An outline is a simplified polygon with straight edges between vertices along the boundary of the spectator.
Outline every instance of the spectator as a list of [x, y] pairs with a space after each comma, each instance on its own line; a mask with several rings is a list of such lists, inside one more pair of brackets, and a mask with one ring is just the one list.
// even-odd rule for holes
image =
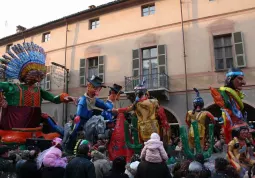
[[22, 178], [36, 178], [40, 177], [40, 173], [38, 169], [37, 168], [36, 160], [35, 160], [37, 156], [37, 152], [35, 150], [31, 150], [29, 153], [29, 158], [26, 162], [22, 164], [20, 168], [20, 172], [19, 177]]
[[239, 174], [234, 167], [233, 167], [229, 165], [227, 166], [225, 171], [227, 176], [230, 178], [240, 178]]
[[228, 161], [226, 159], [222, 158], [216, 158], [215, 161], [215, 167], [216, 173], [211, 177], [214, 178], [228, 178], [227, 174], [226, 173], [226, 169], [228, 165]]
[[19, 178], [20, 173], [20, 169], [23, 164], [28, 160], [29, 160], [30, 151], [26, 150], [24, 150], [21, 154], [21, 160], [18, 161], [16, 165], [16, 169], [17, 177]]
[[52, 143], [54, 145], [49, 149], [48, 150], [43, 157], [43, 163], [44, 167], [60, 167], [65, 168], [67, 164], [67, 160], [66, 158], [62, 158], [62, 149], [61, 145], [62, 139], [58, 138], [55, 138]]
[[107, 159], [105, 155], [105, 153], [106, 149], [102, 149], [102, 147], [98, 147], [100, 148], [97, 150], [101, 150], [99, 151], [92, 151], [91, 155], [92, 157], [92, 161], [94, 164], [96, 176], [96, 178], [103, 178], [103, 176], [108, 175], [110, 171], [111, 168], [110, 163]]
[[1, 145], [0, 148], [0, 177], [8, 177], [12, 172], [12, 170], [13, 166], [11, 161], [7, 160], [8, 156], [8, 152], [9, 150], [7, 146], [5, 145]]
[[175, 148], [175, 151], [182, 151], [182, 142], [180, 140]]
[[151, 163], [160, 163], [168, 160], [168, 157], [166, 152], [163, 146], [163, 142], [159, 140], [161, 139], [157, 133], [152, 133], [150, 138], [151, 139], [146, 142], [145, 141], [145, 145], [141, 153], [141, 158], [143, 161], [145, 157], [145, 160]]
[[68, 165], [67, 165], [65, 173], [65, 178], [96, 178], [95, 169], [95, 168], [92, 162], [88, 159], [89, 147], [89, 142], [87, 141], [83, 141], [81, 145], [78, 148], [78, 153], [76, 157], [72, 159]]
[[134, 161], [136, 162], [131, 162], [131, 163], [126, 165], [126, 169], [125, 173], [127, 174], [129, 178], [134, 178], [134, 177], [136, 174], [138, 166], [140, 163], [139, 161]]
[[137, 169], [137, 170], [136, 174], [134, 178], [170, 178], [172, 177], [166, 164], [167, 163], [153, 163], [146, 161], [142, 161], [139, 165]]
[[104, 178], [129, 178], [127, 174], [123, 173], [125, 172], [126, 158], [122, 156], [119, 156], [121, 157], [116, 157], [118, 158], [114, 159], [111, 172], [110, 173], [108, 176], [104, 176]]

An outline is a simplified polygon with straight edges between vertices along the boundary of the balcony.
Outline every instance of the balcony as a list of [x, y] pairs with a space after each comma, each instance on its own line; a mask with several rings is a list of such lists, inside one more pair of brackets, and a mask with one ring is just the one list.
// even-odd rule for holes
[[161, 99], [169, 99], [169, 76], [163, 73], [158, 73], [156, 74], [142, 75], [134, 77], [125, 77], [125, 95], [126, 93], [128, 97], [132, 102], [134, 99], [134, 90], [135, 86], [136, 86], [141, 83], [141, 82], [145, 77], [145, 86], [148, 90], [150, 93], [150, 95], [156, 98]]

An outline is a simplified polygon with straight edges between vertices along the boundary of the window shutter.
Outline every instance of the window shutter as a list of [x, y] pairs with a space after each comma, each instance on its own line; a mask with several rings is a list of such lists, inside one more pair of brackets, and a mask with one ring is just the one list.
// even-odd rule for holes
[[166, 75], [167, 73], [167, 66], [166, 49], [166, 45], [158, 45], [158, 65], [159, 81], [159, 87], [167, 88], [168, 89], [167, 85], [167, 81], [168, 79]]
[[105, 72], [104, 65], [104, 56], [99, 56], [98, 59], [98, 73], [99, 77], [103, 80], [103, 84], [105, 81], [105, 75], [104, 70]]
[[136, 49], [132, 51], [132, 72], [133, 80], [133, 84], [132, 88], [133, 88], [137, 85], [139, 84], [140, 67], [140, 50], [138, 49]]
[[158, 71], [160, 74], [164, 73], [162, 74], [167, 74], [166, 63], [167, 63], [166, 58], [166, 45], [158, 45]]
[[86, 85], [86, 59], [80, 59], [80, 68], [79, 72], [80, 84], [82, 86]]
[[44, 85], [45, 89], [46, 90], [50, 90], [51, 88], [51, 66], [47, 66], [47, 73], [45, 79], [45, 85], [44, 83], [45, 87]]
[[235, 61], [236, 67], [246, 67], [246, 58], [244, 50], [244, 46], [243, 33], [241, 32], [236, 32], [232, 34], [233, 38], [235, 54]]

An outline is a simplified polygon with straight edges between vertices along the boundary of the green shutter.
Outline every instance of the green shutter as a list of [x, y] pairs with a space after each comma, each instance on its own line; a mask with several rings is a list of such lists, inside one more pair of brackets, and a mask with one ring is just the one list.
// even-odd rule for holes
[[158, 45], [158, 65], [159, 81], [159, 87], [162, 88], [167, 88], [167, 81], [168, 79], [166, 75], [167, 73], [167, 62], [166, 49], [166, 45]]
[[105, 72], [104, 66], [105, 68], [104, 63], [104, 56], [99, 56], [98, 59], [99, 60], [98, 63], [98, 73], [99, 77], [103, 80], [103, 84], [105, 81], [105, 75], [104, 70]]
[[235, 53], [235, 61], [236, 67], [246, 67], [246, 59], [244, 47], [243, 33], [241, 32], [236, 32], [232, 34], [233, 38]]
[[139, 84], [140, 68], [140, 50], [138, 49], [136, 49], [132, 51], [132, 73], [133, 79], [132, 83], [133, 81], [132, 85], [130, 85], [131, 88], [129, 89], [133, 90], [134, 87]]
[[80, 68], [79, 72], [80, 84], [82, 86], [86, 85], [86, 59], [80, 59], [80, 65], [79, 70]]

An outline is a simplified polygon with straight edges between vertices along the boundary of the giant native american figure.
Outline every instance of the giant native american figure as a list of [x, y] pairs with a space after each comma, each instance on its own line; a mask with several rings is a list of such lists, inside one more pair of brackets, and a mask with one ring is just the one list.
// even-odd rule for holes
[[[44, 49], [33, 43], [25, 43], [22, 45], [18, 44], [13, 46], [12, 49], [7, 52], [8, 54], [3, 55], [3, 59], [1, 59], [0, 70], [4, 73], [6, 78], [11, 79], [17, 79], [21, 82], [18, 84], [7, 82], [0, 82], [0, 89], [2, 90], [1, 101], [2, 112], [0, 124], [0, 135], [3, 142], [12, 143], [24, 143], [27, 138], [31, 138], [33, 132], [35, 137], [42, 137], [52, 139], [58, 135], [49, 135], [43, 134], [40, 127], [39, 127], [42, 120], [41, 113], [41, 104], [43, 100], [50, 101], [57, 104], [74, 101], [74, 98], [65, 93], [55, 96], [41, 88], [39, 84], [42, 81], [46, 74], [46, 68], [45, 64], [46, 56]], [[48, 123], [52, 124], [52, 121]]]

